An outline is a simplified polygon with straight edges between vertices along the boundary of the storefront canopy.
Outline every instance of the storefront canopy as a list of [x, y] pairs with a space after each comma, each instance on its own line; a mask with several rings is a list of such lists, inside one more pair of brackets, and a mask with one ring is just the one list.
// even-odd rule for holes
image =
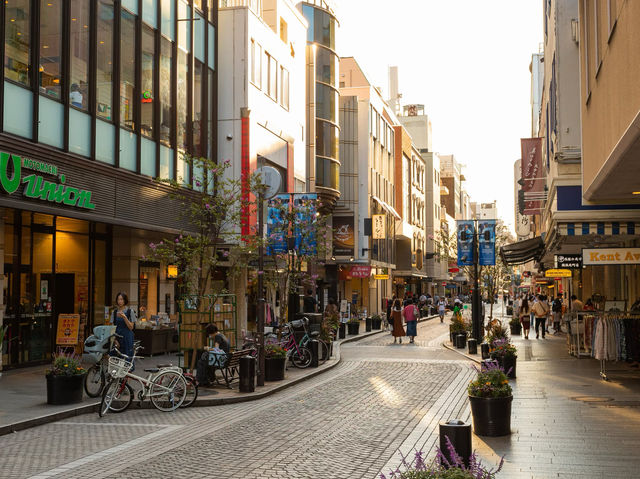
[[383, 209], [392, 215], [398, 220], [402, 220], [400, 216], [392, 206], [387, 203], [376, 196], [372, 196], [373, 200], [379, 204]]
[[500, 254], [504, 263], [510, 265], [514, 265], [523, 264], [531, 260], [535, 260], [539, 261], [543, 254], [544, 250], [544, 242], [541, 237], [534, 237], [536, 238], [529, 239], [500, 247]]

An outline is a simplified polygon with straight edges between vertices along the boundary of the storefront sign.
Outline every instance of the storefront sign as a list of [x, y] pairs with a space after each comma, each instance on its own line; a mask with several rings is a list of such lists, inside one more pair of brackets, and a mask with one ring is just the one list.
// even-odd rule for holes
[[333, 254], [336, 256], [353, 256], [354, 252], [354, 217], [333, 217], [333, 227], [334, 231], [333, 236]]
[[572, 254], [570, 255], [555, 255], [555, 264], [556, 268], [565, 269], [582, 269], [582, 255], [578, 254]]
[[59, 314], [58, 319], [56, 339], [56, 344], [69, 346], [78, 344], [79, 334], [80, 314]]
[[486, 265], [491, 266], [495, 265], [496, 259], [495, 251], [496, 231], [496, 220], [485, 220], [478, 223], [479, 261], [479, 265]]
[[372, 239], [386, 239], [386, 229], [385, 214], [380, 214], [378, 215], [372, 215], [372, 234], [373, 232]]
[[387, 274], [376, 274], [373, 276], [375, 280], [387, 280], [389, 279], [389, 275]]
[[353, 278], [368, 278], [371, 274], [371, 266], [352, 266], [349, 275]]
[[603, 248], [601, 249], [583, 249], [582, 253], [583, 265], [612, 265], [635, 264], [640, 264], [640, 248]]
[[[7, 153], [0, 151], [0, 183], [4, 191], [10, 195], [16, 192], [21, 184], [25, 184], [22, 196], [54, 203], [61, 203], [68, 206], [92, 210], [96, 207], [91, 202], [92, 192], [65, 185], [66, 179], [65, 175], [59, 172], [57, 166]], [[48, 181], [38, 173], [57, 177], [57, 182]], [[31, 170], [37, 172], [23, 177], [23, 170]], [[9, 167], [11, 163], [13, 172], [10, 178]]]
[[474, 264], [474, 242], [473, 240], [475, 232], [474, 221], [459, 220], [457, 223], [457, 262], [458, 266], [466, 266]]
[[570, 278], [572, 275], [572, 271], [567, 269], [551, 269], [545, 271], [545, 277], [550, 278], [559, 278], [566, 277]]

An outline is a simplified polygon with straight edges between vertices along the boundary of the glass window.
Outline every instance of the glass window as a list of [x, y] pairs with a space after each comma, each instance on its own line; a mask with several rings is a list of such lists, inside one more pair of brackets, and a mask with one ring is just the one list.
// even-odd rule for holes
[[69, 96], [70, 104], [75, 107], [84, 110], [88, 109], [89, 56], [90, 46], [89, 48], [90, 3], [83, 0], [71, 0], [70, 9], [71, 20], [70, 25], [70, 63], [71, 83]]
[[195, 58], [203, 62], [205, 61], [205, 33], [206, 23], [202, 16], [198, 14], [195, 14], [194, 29], [194, 52]]
[[191, 9], [185, 2], [185, 0], [178, 0], [178, 19], [183, 21], [178, 21], [178, 46], [189, 53], [190, 51], [191, 24], [194, 22], [187, 20], [192, 18]]
[[119, 129], [120, 135], [120, 148], [119, 167], [132, 171], [136, 171], [136, 142], [137, 136], [131, 131], [124, 129]]
[[316, 83], [316, 117], [325, 119], [336, 122], [338, 109], [339, 95], [338, 91], [322, 83]]
[[161, 0], [161, 32], [175, 42], [175, 14], [176, 16], [175, 7], [175, 0]]
[[113, 71], [113, 67], [112, 63], [114, 46], [113, 42], [114, 28], [114, 11], [113, 0], [98, 0], [98, 7], [97, 34], [97, 85], [96, 89], [97, 115], [102, 118], [112, 120], [112, 98], [113, 88], [112, 83]]
[[198, 8], [200, 11], [204, 11], [203, 6], [203, 0], [193, 0], [193, 2], [194, 6]]
[[172, 43], [164, 37], [161, 40], [160, 75], [160, 84], [159, 88], [160, 102], [160, 141], [170, 147], [173, 135], [172, 100], [172, 84], [171, 80], [172, 62]]
[[74, 109], [70, 109], [69, 114], [69, 151], [75, 153], [88, 157], [91, 155], [91, 118], [88, 114], [80, 112]]
[[138, 13], [138, 0], [122, 0], [122, 6], [130, 11], [131, 13], [136, 14]]
[[160, 178], [167, 179], [175, 179], [174, 163], [173, 159], [174, 155], [174, 150], [162, 145], [160, 147], [160, 170], [159, 174]]
[[20, 87], [5, 81], [4, 84], [4, 100], [3, 104], [4, 112], [4, 131], [28, 138], [32, 138], [33, 106], [33, 93], [29, 90]]
[[157, 26], [157, 6], [158, 0], [143, 0], [143, 4], [142, 9], [143, 13], [142, 15], [143, 21], [155, 29]]
[[251, 69], [252, 76], [251, 80], [258, 88], [262, 89], [262, 48], [260, 44], [256, 42], [252, 41], [252, 71]]
[[141, 140], [141, 174], [147, 175], [152, 177], [156, 177], [156, 143], [150, 140], [143, 137]]
[[316, 154], [322, 156], [338, 159], [339, 135], [339, 131], [337, 126], [321, 120], [316, 120]]
[[40, 54], [38, 72], [40, 92], [41, 93], [56, 99], [60, 99], [61, 95], [61, 82], [62, 24], [62, 0], [40, 0]]
[[308, 42], [316, 42], [335, 50], [335, 42], [336, 20], [328, 13], [322, 10], [309, 6], [303, 5], [303, 14], [309, 22], [308, 37]]
[[154, 110], [156, 101], [154, 82], [155, 52], [155, 39], [154, 30], [144, 25], [142, 31], [142, 76], [141, 115], [141, 133], [149, 137], [153, 137]]
[[208, 19], [210, 22], [214, 22], [215, 18], [215, 14], [217, 6], [216, 7], [217, 0], [207, 0], [208, 15]]
[[30, 86], [30, 19], [30, 0], [5, 0], [5, 78], [24, 85]]
[[320, 47], [316, 48], [316, 80], [324, 82], [335, 86], [336, 82], [337, 74], [339, 70], [339, 60], [336, 54], [327, 49]]
[[185, 149], [188, 142], [187, 134], [188, 130], [187, 118], [188, 114], [187, 96], [188, 80], [188, 55], [182, 50], [178, 48], [178, 69], [177, 102], [177, 114], [178, 120], [177, 133], [178, 149]]
[[204, 155], [204, 149], [203, 147], [206, 142], [206, 133], [203, 129], [206, 123], [203, 120], [203, 113], [202, 108], [204, 83], [204, 65], [195, 59], [194, 70], [193, 112], [193, 152], [194, 156], [200, 156]]
[[215, 67], [215, 27], [209, 23], [208, 28], [208, 65], [211, 69]]
[[271, 55], [267, 54], [268, 64], [268, 87], [267, 91], [270, 97], [277, 100], [277, 82], [278, 68], [277, 61]]
[[289, 74], [288, 70], [281, 66], [281, 79], [280, 84], [281, 88], [280, 95], [280, 102], [282, 106], [288, 110], [289, 108]]
[[136, 44], [136, 27], [135, 29], [136, 16], [122, 9], [121, 14], [121, 31], [120, 42], [121, 54], [120, 77], [120, 124], [125, 127], [135, 130], [135, 49], [131, 46]]
[[59, 148], [63, 148], [64, 106], [60, 103], [56, 102], [44, 97], [39, 97], [39, 116], [38, 141], [42, 143], [48, 144]]
[[316, 158], [316, 185], [336, 189], [337, 191], [339, 184], [339, 172], [340, 168], [338, 163], [325, 158]]
[[96, 159], [103, 162], [111, 165], [115, 165], [115, 134], [114, 125], [97, 119], [96, 122]]

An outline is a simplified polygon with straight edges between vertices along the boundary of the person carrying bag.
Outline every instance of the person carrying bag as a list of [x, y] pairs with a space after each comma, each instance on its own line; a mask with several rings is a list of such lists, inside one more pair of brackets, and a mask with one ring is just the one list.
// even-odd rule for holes
[[532, 310], [535, 316], [535, 321], [536, 339], [539, 339], [539, 329], [542, 325], [542, 338], [545, 339], [546, 325], [546, 321], [549, 310], [548, 306], [544, 300], [543, 294], [538, 296], [538, 301], [533, 305]]

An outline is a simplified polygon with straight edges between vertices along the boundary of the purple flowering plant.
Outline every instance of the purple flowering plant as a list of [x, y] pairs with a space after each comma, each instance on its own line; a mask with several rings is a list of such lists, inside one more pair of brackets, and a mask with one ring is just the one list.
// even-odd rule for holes
[[492, 341], [490, 345], [490, 350], [493, 358], [517, 358], [517, 348], [511, 343], [509, 339], [505, 338], [499, 338]]
[[474, 364], [473, 368], [477, 373], [476, 378], [468, 384], [468, 396], [488, 398], [495, 398], [512, 396], [512, 389], [510, 385], [506, 374], [503, 368], [496, 362], [485, 362], [479, 370]]

